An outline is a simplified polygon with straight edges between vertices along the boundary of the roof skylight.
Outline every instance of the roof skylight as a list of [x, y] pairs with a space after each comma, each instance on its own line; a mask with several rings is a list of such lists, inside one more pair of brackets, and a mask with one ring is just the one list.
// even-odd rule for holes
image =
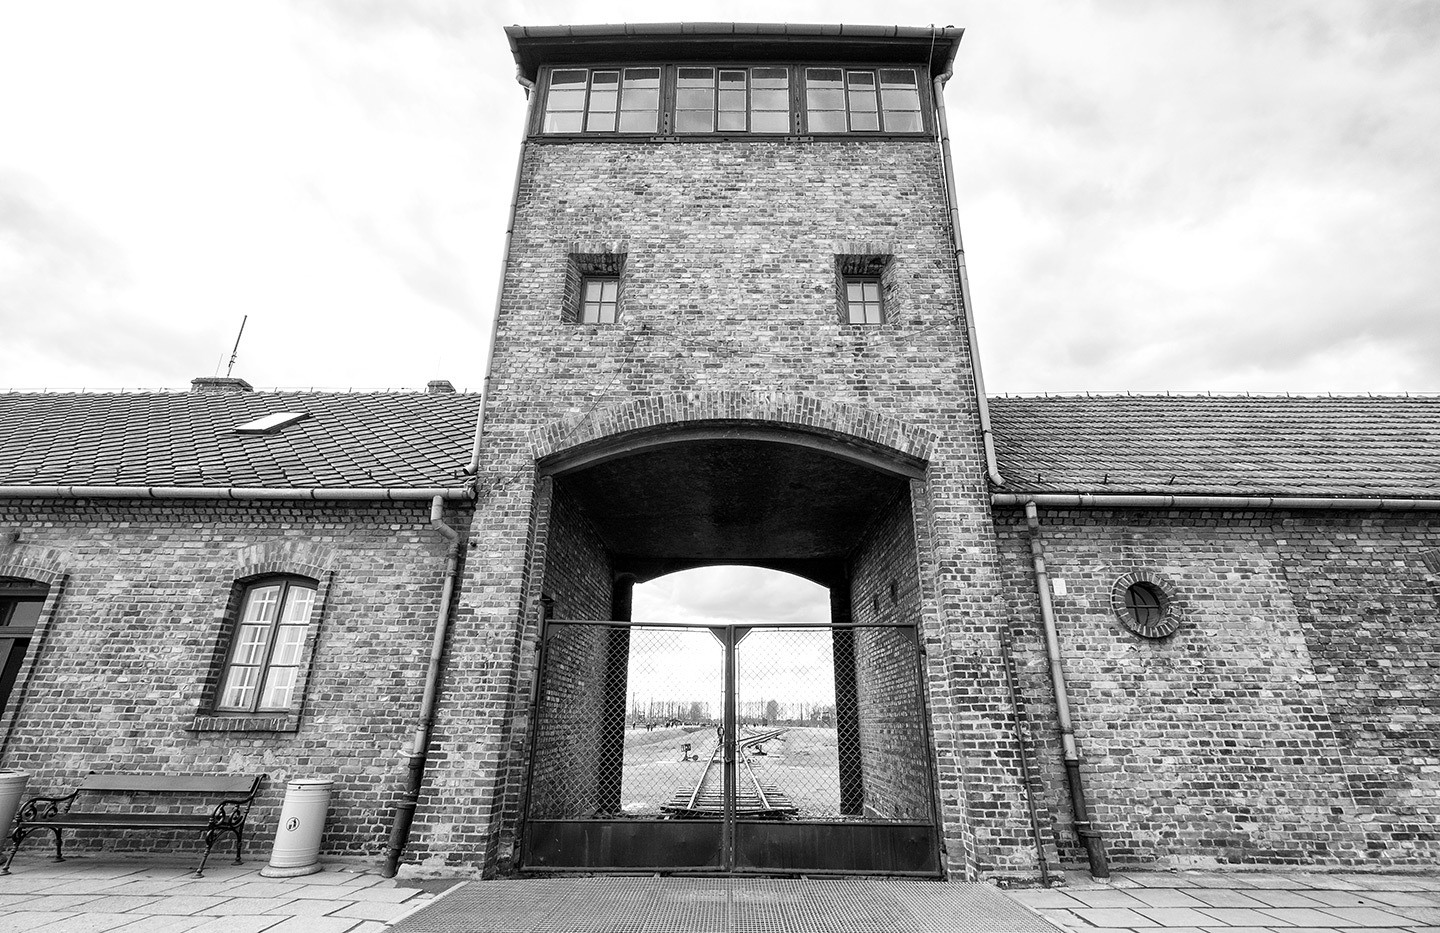
[[299, 421], [306, 419], [310, 416], [308, 412], [279, 412], [263, 416], [234, 428], [234, 433], [257, 435], [265, 435], [277, 433], [286, 427]]

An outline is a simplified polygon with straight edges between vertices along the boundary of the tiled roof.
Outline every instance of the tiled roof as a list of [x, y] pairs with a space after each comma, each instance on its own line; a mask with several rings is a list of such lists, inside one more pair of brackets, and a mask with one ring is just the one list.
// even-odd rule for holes
[[[480, 396], [459, 394], [279, 392], [64, 394], [0, 393], [0, 486], [148, 486], [306, 488], [433, 488], [463, 486]], [[234, 428], [270, 413], [304, 411], [310, 416], [271, 435], [234, 434]]]
[[1063, 396], [1059, 397], [994, 397], [990, 402], [999, 466], [1008, 492], [1076, 492], [1114, 494], [1394, 497], [1440, 497], [1440, 397], [1319, 397]]

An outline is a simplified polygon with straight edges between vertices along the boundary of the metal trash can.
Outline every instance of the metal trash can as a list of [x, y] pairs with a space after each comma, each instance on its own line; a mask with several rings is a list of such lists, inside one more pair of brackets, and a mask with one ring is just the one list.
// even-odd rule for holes
[[0, 839], [7, 838], [11, 831], [13, 821], [22, 801], [29, 776], [29, 772], [11, 769], [0, 769]]
[[288, 782], [276, 832], [276, 837], [269, 865], [259, 873], [266, 877], [296, 877], [322, 871], [318, 856], [333, 781], [323, 779], [300, 779]]

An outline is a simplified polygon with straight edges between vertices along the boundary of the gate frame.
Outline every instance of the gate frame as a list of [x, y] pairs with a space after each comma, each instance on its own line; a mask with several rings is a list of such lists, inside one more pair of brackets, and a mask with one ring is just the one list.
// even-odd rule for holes
[[[537, 664], [531, 683], [523, 803], [519, 814], [517, 868], [519, 872], [571, 873], [656, 872], [668, 874], [834, 876], [858, 875], [933, 878], [945, 878], [945, 848], [926, 669], [928, 659], [919, 622], [831, 623], [754, 623], [720, 626], [680, 623], [603, 620], [550, 619], [548, 601], [542, 599], [537, 615]], [[602, 865], [557, 866], [528, 864], [535, 834], [530, 830], [535, 822], [641, 825], [679, 822], [660, 819], [634, 820], [573, 820], [533, 821], [529, 815], [533, 798], [534, 761], [543, 707], [541, 702], [549, 652], [548, 637], [551, 624], [606, 627], [674, 629], [692, 631], [707, 630], [721, 642], [724, 670], [723, 812], [720, 820], [719, 866]], [[737, 830], [741, 823], [736, 814], [736, 777], [738, 726], [736, 657], [740, 640], [754, 630], [809, 630], [909, 629], [913, 639], [912, 667], [916, 679], [917, 703], [926, 768], [925, 784], [929, 821], [796, 821], [785, 825], [897, 827], [928, 830], [931, 836], [926, 854], [931, 866], [919, 870], [847, 868], [795, 868], [738, 866]]]

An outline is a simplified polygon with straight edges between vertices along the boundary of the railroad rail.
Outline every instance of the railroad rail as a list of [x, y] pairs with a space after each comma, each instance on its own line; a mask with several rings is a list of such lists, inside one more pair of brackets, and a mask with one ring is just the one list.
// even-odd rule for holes
[[[798, 807], [774, 784], [764, 783], [754, 769], [749, 750], [781, 735], [788, 730], [780, 729], [745, 736], [736, 741], [735, 817], [740, 818], [763, 819], [783, 819], [798, 812]], [[661, 810], [681, 819], [718, 818], [725, 816], [723, 743], [717, 743], [705, 767], [693, 786], [679, 791]]]

